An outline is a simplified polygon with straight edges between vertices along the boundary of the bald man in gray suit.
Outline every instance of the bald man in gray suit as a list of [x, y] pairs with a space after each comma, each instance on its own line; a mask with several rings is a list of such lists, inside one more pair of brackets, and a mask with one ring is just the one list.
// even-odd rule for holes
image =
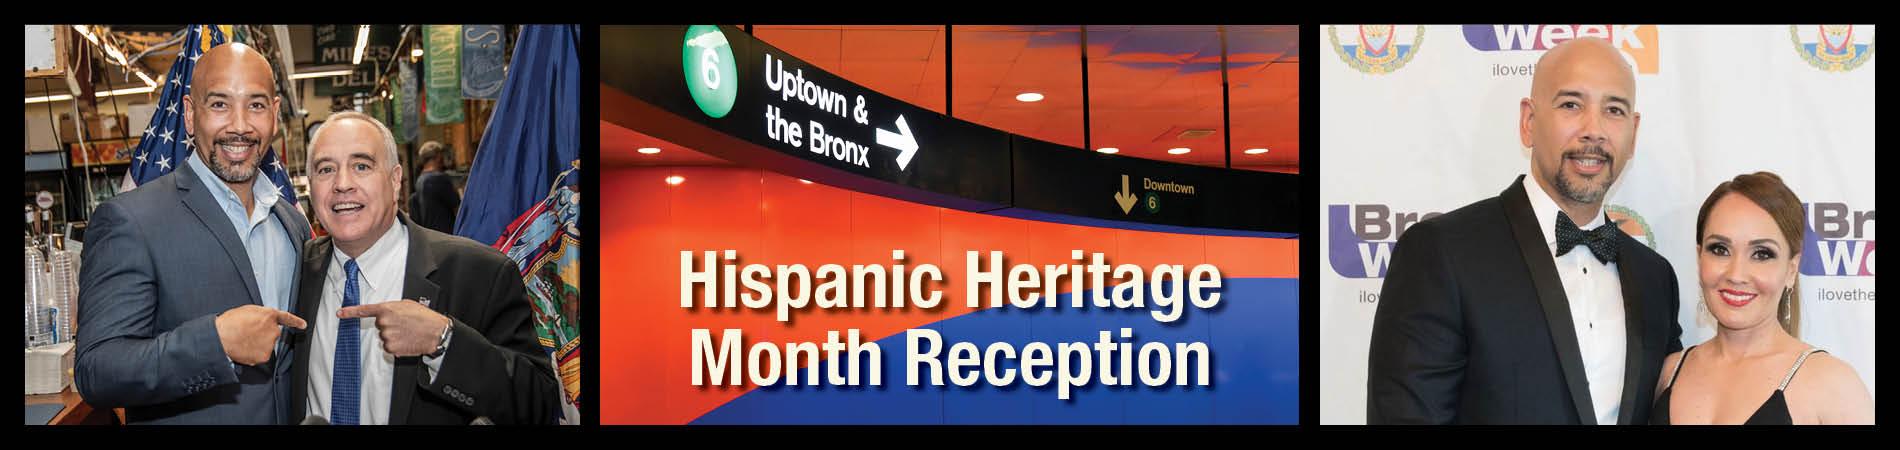
[[268, 140], [274, 135], [279, 102], [270, 65], [259, 51], [233, 42], [206, 51], [197, 63], [189, 96], [184, 99], [184, 119], [197, 149], [177, 170], [101, 204], [92, 216], [80, 279], [75, 385], [86, 402], [98, 407], [122, 407], [130, 424], [288, 424], [289, 334], [307, 325], [294, 314], [297, 264], [302, 245], [311, 235], [310, 225], [258, 168]]

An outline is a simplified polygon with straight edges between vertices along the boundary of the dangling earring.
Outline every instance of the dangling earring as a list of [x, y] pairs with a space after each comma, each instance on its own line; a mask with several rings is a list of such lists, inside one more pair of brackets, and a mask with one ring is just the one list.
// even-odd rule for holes
[[1788, 288], [1784, 288], [1784, 294], [1782, 298], [1782, 301], [1785, 306], [1783, 310], [1782, 318], [1784, 322], [1792, 319], [1792, 304], [1791, 293], [1792, 287]]

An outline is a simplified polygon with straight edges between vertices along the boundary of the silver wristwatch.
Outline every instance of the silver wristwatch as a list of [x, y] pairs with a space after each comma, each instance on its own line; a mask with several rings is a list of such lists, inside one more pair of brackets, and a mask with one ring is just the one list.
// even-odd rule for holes
[[433, 352], [425, 356], [432, 358], [440, 358], [445, 355], [448, 344], [451, 337], [454, 326], [452, 319], [451, 323], [442, 331], [438, 345]]

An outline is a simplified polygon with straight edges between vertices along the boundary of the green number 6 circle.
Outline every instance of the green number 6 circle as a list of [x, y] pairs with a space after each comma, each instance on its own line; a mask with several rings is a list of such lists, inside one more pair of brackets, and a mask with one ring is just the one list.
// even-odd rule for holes
[[736, 68], [730, 45], [724, 34], [714, 25], [693, 25], [687, 29], [682, 52], [685, 81], [690, 95], [700, 110], [712, 118], [721, 118], [730, 112], [735, 101], [737, 88]]

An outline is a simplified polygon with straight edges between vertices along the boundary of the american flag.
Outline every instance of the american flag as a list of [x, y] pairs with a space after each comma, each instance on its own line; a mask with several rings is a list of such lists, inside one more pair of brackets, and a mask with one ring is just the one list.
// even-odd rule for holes
[[[191, 25], [182, 44], [183, 52], [170, 69], [159, 100], [158, 106], [135, 151], [125, 183], [120, 190], [129, 190], [173, 171], [191, 157], [196, 144], [185, 130], [182, 99], [189, 94], [190, 84], [195, 63], [204, 52], [225, 42], [225, 34], [215, 25]], [[259, 169], [278, 187], [281, 195], [292, 205], [296, 206], [296, 194], [290, 183], [287, 170], [273, 147], [268, 147]]]

